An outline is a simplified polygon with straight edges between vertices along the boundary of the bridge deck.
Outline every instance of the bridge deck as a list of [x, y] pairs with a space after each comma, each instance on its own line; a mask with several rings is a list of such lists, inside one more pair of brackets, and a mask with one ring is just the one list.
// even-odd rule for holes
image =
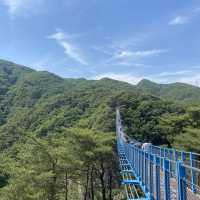
[[198, 168], [200, 161], [200, 155], [191, 152], [189, 153], [181, 151], [153, 146], [151, 150], [147, 152], [138, 147], [138, 142], [135, 140], [133, 140], [129, 143], [125, 134], [122, 130], [122, 126], [121, 121], [119, 110], [117, 110], [116, 123], [117, 137], [119, 160], [121, 171], [123, 181], [122, 182], [125, 187], [125, 191], [127, 196], [127, 200], [153, 200], [151, 199], [160, 200], [200, 200], [200, 168]]
[[123, 146], [119, 146], [118, 148], [119, 160], [121, 171], [122, 180], [122, 184], [124, 185], [126, 193], [127, 199], [132, 200], [136, 200], [134, 199], [141, 200], [148, 200], [147, 196], [146, 196], [141, 187], [140, 184], [139, 180], [136, 177], [134, 173], [134, 171], [131, 165], [131, 164], [127, 158]]

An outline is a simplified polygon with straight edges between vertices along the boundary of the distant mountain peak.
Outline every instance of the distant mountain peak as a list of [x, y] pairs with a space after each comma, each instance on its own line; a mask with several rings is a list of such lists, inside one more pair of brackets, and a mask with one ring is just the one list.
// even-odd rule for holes
[[140, 86], [138, 85], [143, 85], [146, 84], [144, 85], [149, 84], [158, 84], [150, 80], [146, 79], [142, 79], [137, 85]]
[[[36, 71], [25, 66], [16, 64], [12, 62], [0, 59], [0, 75], [1, 75], [0, 79], [2, 87], [6, 86], [7, 88], [14, 84], [19, 80], [30, 82], [33, 84], [40, 83], [38, 84], [50, 85], [50, 84], [54, 85], [55, 83], [60, 84], [61, 82], [62, 86], [66, 84], [72, 85], [78, 87], [85, 84], [85, 88], [90, 86], [94, 88], [97, 87], [104, 88], [108, 88], [116, 90], [116, 88], [123, 90], [127, 90], [131, 91], [135, 90], [140, 93], [140, 92], [170, 100], [181, 101], [196, 102], [200, 102], [200, 88], [188, 84], [182, 83], [158, 84], [150, 80], [146, 79], [141, 80], [136, 86], [129, 84], [129, 83], [109, 78], [103, 78], [99, 80], [95, 80], [91, 81], [92, 80], [78, 79], [72, 79], [68, 78], [64, 79], [49, 72], [42, 71]], [[6, 91], [4, 88], [2, 91]]]
[[187, 101], [192, 102], [199, 101], [200, 99], [200, 88], [195, 86], [190, 85], [185, 83], [179, 83], [179, 82], [168, 84], [159, 84], [146, 79], [144, 79], [137, 84], [138, 89], [139, 89], [145, 93], [149, 94], [166, 99], [170, 100], [181, 101]]

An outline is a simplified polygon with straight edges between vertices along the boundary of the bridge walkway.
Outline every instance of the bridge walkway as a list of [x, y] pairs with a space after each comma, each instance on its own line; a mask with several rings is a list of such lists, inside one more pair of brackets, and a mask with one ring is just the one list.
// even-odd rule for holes
[[138, 146], [139, 143], [134, 139], [132, 140], [127, 140], [127, 136], [123, 131], [122, 122], [119, 110], [117, 110], [116, 119], [116, 129], [117, 137], [118, 153], [121, 172], [122, 178], [122, 184], [124, 185], [127, 198], [127, 200], [131, 200], [135, 199], [140, 200], [187, 200], [200, 200], [200, 155], [192, 152], [188, 152], [180, 151], [173, 149], [164, 148], [155, 146], [152, 145], [151, 149], [147, 152]]

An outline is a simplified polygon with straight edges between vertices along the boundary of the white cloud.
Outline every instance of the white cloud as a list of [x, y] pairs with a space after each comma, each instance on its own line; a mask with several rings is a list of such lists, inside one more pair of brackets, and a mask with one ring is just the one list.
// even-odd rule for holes
[[187, 83], [193, 85], [200, 87], [200, 73], [196, 73], [196, 74], [190, 76], [186, 76], [180, 77], [178, 80], [177, 78], [177, 82]]
[[144, 67], [145, 65], [141, 63], [138, 63], [138, 60], [140, 60], [157, 56], [168, 51], [167, 49], [152, 49], [148, 50], [142, 50], [134, 51], [130, 50], [114, 51], [114, 54], [112, 51], [112, 54], [109, 59], [108, 59], [103, 63], [106, 65], [110, 65], [115, 66], [113, 65], [129, 66], [140, 67]]
[[149, 38], [149, 34], [143, 34], [139, 33], [141, 34], [135, 35], [135, 36], [124, 39], [123, 40], [111, 41], [111, 44], [109, 46], [110, 48], [117, 49], [125, 49], [133, 47], [136, 47], [142, 43]]
[[113, 62], [107, 65], [110, 66], [120, 66], [135, 67], [144, 67], [145, 65], [141, 63], [138, 63], [126, 61], [125, 60], [123, 61], [119, 61]]
[[169, 25], [181, 25], [189, 22], [189, 18], [188, 17], [178, 16], [176, 17], [169, 22]]
[[109, 73], [104, 73], [106, 74], [101, 74], [94, 77], [91, 79], [99, 80], [103, 78], [109, 78], [121, 81], [127, 82], [132, 84], [136, 84], [144, 78], [145, 77], [139, 76], [138, 76], [126, 73], [125, 74]]
[[200, 87], [200, 73], [196, 73], [198, 74], [194, 74], [179, 76], [174, 76], [164, 77], [160, 77], [152, 76], [151, 79], [152, 80], [158, 83], [176, 83], [174, 82], [184, 83]]
[[157, 48], [143, 49], [142, 50], [140, 46], [144, 46], [146, 45], [141, 45], [149, 38], [149, 34], [138, 34], [140, 35], [135, 35], [135, 37], [130, 37], [123, 40], [117, 39], [119, 40], [114, 40], [110, 39], [106, 41], [104, 45], [98, 46], [92, 46], [92, 49], [101, 53], [103, 53], [100, 55], [104, 58], [103, 60], [100, 64], [103, 66], [122, 66], [139, 67], [143, 67], [147, 66], [142, 63], [143, 59], [150, 59], [155, 56], [159, 56], [159, 55], [167, 52], [171, 49], [161, 49]]
[[143, 79], [148, 79], [157, 83], [161, 83], [165, 84], [177, 82], [190, 84], [192, 85], [199, 86], [200, 88], [200, 73], [192, 71], [182, 70], [183, 71], [169, 72], [164, 72], [159, 74], [145, 75], [138, 75], [127, 73], [114, 73], [110, 72], [98, 75], [92, 78], [93, 79], [98, 80], [104, 78], [110, 78], [116, 80], [127, 82], [134, 85], [141, 81]]
[[89, 64], [84, 60], [80, 54], [80, 50], [76, 47], [70, 42], [71, 36], [68, 35], [60, 30], [57, 30], [56, 33], [55, 33], [46, 37], [49, 39], [52, 39], [56, 41], [58, 45], [60, 45], [63, 49], [64, 47], [64, 52], [67, 56], [80, 63], [84, 65], [85, 65]]
[[175, 76], [179, 76], [186, 75], [190, 73], [192, 73], [192, 71], [190, 70], [179, 70], [181, 71], [167, 72], [163, 72], [154, 76], [155, 77], [162, 77]]
[[185, 83], [197, 86], [200, 86], [200, 73], [198, 71], [194, 70], [182, 70], [178, 71], [164, 72], [161, 73], [152, 75], [148, 77], [150, 79], [156, 82], [161, 83], [172, 83], [176, 82]]
[[29, 14], [34, 12], [38, 12], [39, 8], [44, 2], [46, 0], [0, 0], [0, 3], [3, 3], [8, 9], [9, 14], [13, 17], [14, 16], [18, 14], [23, 15], [29, 15]]
[[160, 54], [166, 52], [166, 50], [158, 49], [152, 49], [152, 50], [136, 51], [122, 51], [114, 56], [115, 59], [130, 59], [128, 58], [135, 59], [139, 59], [151, 56], [155, 56]]

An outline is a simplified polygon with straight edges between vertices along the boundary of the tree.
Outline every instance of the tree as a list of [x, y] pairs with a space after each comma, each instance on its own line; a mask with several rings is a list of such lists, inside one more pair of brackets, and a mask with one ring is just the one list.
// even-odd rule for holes
[[8, 176], [8, 184], [0, 189], [0, 198], [3, 200], [13, 200], [17, 199], [22, 200], [59, 200], [78, 199], [81, 195], [87, 200], [89, 199], [94, 200], [101, 194], [100, 196], [103, 200], [112, 199], [113, 177], [114, 173], [112, 168], [115, 161], [113, 149], [115, 139], [112, 133], [107, 133], [86, 129], [72, 128], [74, 129], [63, 129], [63, 132], [43, 138], [39, 138], [33, 134], [30, 133], [25, 135], [27, 139], [24, 143], [19, 142], [12, 147], [13, 157], [10, 153], [2, 155], [1, 169], [3, 169], [3, 176]]
[[[9, 184], [1, 189], [0, 194], [1, 199], [6, 199], [33, 200], [55, 200], [60, 199], [59, 194], [62, 190], [67, 190], [67, 185], [63, 186], [62, 184], [66, 174], [67, 174], [67, 179], [72, 179], [76, 170], [74, 166], [81, 165], [81, 163], [75, 156], [72, 151], [73, 149], [68, 142], [62, 137], [57, 136], [40, 139], [29, 133], [27, 142], [24, 144], [20, 143], [15, 145], [15, 152], [18, 152], [15, 158], [11, 158], [7, 159], [5, 156], [3, 167], [5, 171], [5, 174], [9, 174]], [[67, 191], [61, 195], [67, 195]], [[70, 171], [73, 167], [74, 171]]]
[[184, 133], [179, 135], [175, 137], [174, 144], [173, 144], [176, 148], [181, 149], [185, 149], [186, 151], [197, 152], [195, 153], [200, 153], [200, 130], [196, 128], [189, 127], [184, 129]]

